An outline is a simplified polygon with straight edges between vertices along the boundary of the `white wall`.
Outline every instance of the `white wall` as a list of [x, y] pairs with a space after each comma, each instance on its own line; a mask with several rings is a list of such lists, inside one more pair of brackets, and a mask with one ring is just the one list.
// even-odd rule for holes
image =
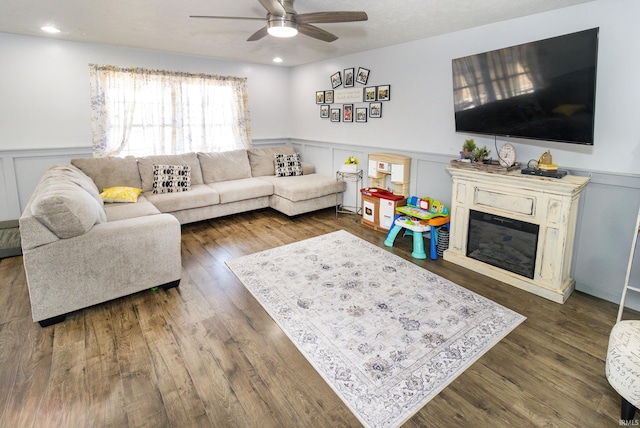
[[[563, 167], [625, 173], [640, 172], [640, 139], [637, 102], [640, 98], [640, 87], [637, 83], [637, 72], [640, 68], [640, 59], [634, 42], [640, 39], [640, 0], [600, 0], [550, 12], [366, 52], [294, 68], [291, 77], [293, 103], [292, 137], [304, 140], [324, 140], [329, 142], [418, 152], [457, 155], [465, 138], [471, 136], [455, 133], [452, 92], [451, 59], [600, 26], [595, 135], [594, 147], [514, 139], [499, 139], [498, 147], [507, 140], [517, 147], [519, 162], [537, 159], [544, 150], [551, 149], [554, 161]], [[319, 118], [319, 108], [314, 101], [315, 91], [331, 89], [329, 79], [330, 74], [350, 67], [364, 67], [371, 70], [368, 85], [391, 84], [391, 100], [383, 103], [382, 119], [371, 119], [366, 123], [335, 123]], [[495, 152], [493, 138], [473, 136], [480, 145], [485, 144]]]
[[252, 121], [253, 138], [281, 138], [290, 135], [290, 98], [281, 95], [288, 93], [290, 69], [282, 67], [233, 62], [112, 46], [63, 41], [50, 38], [29, 37], [0, 33], [0, 150], [27, 149], [44, 149], [68, 147], [91, 147], [91, 139], [89, 93], [89, 63], [107, 64], [125, 67], [138, 67], [247, 77]]

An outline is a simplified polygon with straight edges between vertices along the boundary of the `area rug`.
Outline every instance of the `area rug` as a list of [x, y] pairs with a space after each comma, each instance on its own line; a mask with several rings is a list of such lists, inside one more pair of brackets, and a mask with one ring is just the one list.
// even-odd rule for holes
[[367, 242], [344, 231], [343, 230], [238, 258], [227, 262], [228, 266], [283, 330], [308, 360], [362, 423], [367, 427], [397, 427], [407, 420], [481, 356], [523, 321], [525, 317]]

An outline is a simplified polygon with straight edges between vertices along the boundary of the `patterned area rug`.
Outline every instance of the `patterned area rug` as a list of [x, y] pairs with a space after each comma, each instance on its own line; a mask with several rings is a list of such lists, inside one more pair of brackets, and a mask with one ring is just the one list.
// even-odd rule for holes
[[523, 321], [525, 317], [472, 292], [344, 231], [332, 233], [231, 260], [227, 265], [274, 319], [309, 361], [366, 427], [396, 427], [405, 422], [475, 361]]

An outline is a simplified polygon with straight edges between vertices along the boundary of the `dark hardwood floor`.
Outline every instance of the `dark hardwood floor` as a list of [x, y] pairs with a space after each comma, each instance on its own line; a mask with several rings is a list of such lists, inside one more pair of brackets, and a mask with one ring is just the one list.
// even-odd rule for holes
[[[342, 229], [382, 247], [385, 234], [363, 227], [355, 215], [341, 215], [337, 220], [332, 209], [290, 218], [269, 209], [182, 226], [183, 274], [180, 287], [165, 291], [146, 291], [70, 314], [62, 323], [44, 329], [32, 321], [22, 257], [0, 259], [0, 427], [208, 427], [360, 427], [359, 422], [243, 286], [226, 267], [225, 260]], [[620, 399], [604, 376], [608, 335], [616, 317], [617, 305], [575, 291], [563, 306], [441, 260], [412, 260], [410, 239], [397, 239], [391, 252], [527, 316], [527, 320], [483, 356], [406, 423], [406, 427], [530, 427], [618, 427]]]

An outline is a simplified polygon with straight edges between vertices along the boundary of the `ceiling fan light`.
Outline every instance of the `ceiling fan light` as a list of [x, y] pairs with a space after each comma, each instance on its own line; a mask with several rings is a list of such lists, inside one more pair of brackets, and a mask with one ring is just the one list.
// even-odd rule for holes
[[297, 24], [291, 20], [287, 19], [284, 17], [271, 17], [268, 22], [268, 26], [267, 33], [275, 37], [279, 37], [284, 38], [293, 37], [298, 34]]

